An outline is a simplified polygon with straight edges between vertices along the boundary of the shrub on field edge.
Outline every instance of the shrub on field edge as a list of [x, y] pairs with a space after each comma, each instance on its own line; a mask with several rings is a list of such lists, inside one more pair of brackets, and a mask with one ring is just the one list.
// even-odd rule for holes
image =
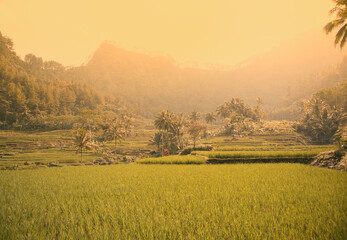
[[214, 148], [210, 145], [200, 145], [196, 147], [195, 146], [195, 150], [193, 147], [187, 147], [182, 150], [180, 154], [181, 155], [187, 155], [191, 154], [192, 151], [212, 151], [213, 149]]

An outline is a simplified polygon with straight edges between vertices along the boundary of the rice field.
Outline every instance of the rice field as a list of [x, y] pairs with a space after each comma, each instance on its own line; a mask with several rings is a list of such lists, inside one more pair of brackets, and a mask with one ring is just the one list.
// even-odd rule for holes
[[202, 156], [190, 156], [192, 155], [185, 156], [181, 156], [175, 155], [173, 156], [168, 156], [156, 158], [148, 158], [137, 160], [136, 163], [145, 164], [202, 164], [206, 163], [206, 158]]
[[346, 239], [347, 233], [347, 172], [312, 167], [298, 164], [280, 164], [190, 165], [155, 165], [121, 164], [122, 165], [72, 167], [40, 169], [24, 171], [0, 171], [0, 239], [7, 239]]
[[[71, 135], [71, 131], [67, 130], [41, 131], [26, 131], [0, 130], [0, 170], [18, 168], [22, 169], [47, 167], [51, 163], [55, 163], [61, 166], [80, 165], [80, 156], [75, 153], [76, 149], [73, 145]], [[117, 146], [117, 154], [121, 160], [125, 156], [132, 158], [148, 156], [150, 151], [155, 147], [148, 144], [152, 130], [143, 129], [143, 125], [141, 129], [136, 129], [133, 136], [128, 137]], [[91, 164], [92, 161], [102, 158], [102, 154], [90, 151], [85, 151], [83, 155], [83, 164]], [[103, 149], [109, 149], [109, 151], [113, 151], [114, 147], [114, 142], [107, 142], [99, 147]]]
[[[206, 162], [205, 158], [212, 158], [216, 159], [225, 158], [250, 158], [265, 157], [269, 158], [282, 157], [284, 153], [286, 158], [300, 157], [311, 157], [317, 153], [337, 148], [336, 146], [330, 145], [319, 146], [315, 145], [304, 145], [299, 142], [300, 138], [294, 134], [286, 134], [271, 136], [256, 136], [240, 137], [236, 138], [232, 137], [222, 136], [201, 140], [202, 146], [212, 145], [216, 151], [202, 153], [198, 151], [194, 154], [201, 155], [201, 157], [191, 156], [184, 158], [177, 156], [165, 158], [151, 158], [151, 151], [155, 150], [155, 145], [150, 145], [149, 139], [153, 134], [154, 130], [151, 122], [139, 122], [140, 125], [134, 131], [133, 135], [128, 137], [117, 146], [117, 155], [122, 162], [124, 157], [130, 161], [143, 158], [137, 163], [178, 164], [201, 164]], [[80, 165], [80, 157], [75, 152], [71, 139], [71, 131], [66, 130], [44, 131], [46, 132], [32, 131], [24, 131], [2, 130], [0, 133], [0, 169], [28, 169], [45, 167], [49, 167], [52, 163], [61, 166]], [[103, 155], [89, 151], [85, 151], [83, 159], [83, 164], [93, 164], [94, 160], [102, 159]], [[114, 142], [106, 142], [101, 148], [110, 152], [114, 149]]]
[[261, 146], [263, 145], [257, 146], [251, 146], [236, 145], [232, 146], [218, 146], [216, 147], [216, 151], [304, 151], [302, 150], [308, 151], [315, 150], [320, 151], [322, 152], [332, 150], [334, 150], [338, 147], [331, 145], [304, 145], [284, 146]]
[[317, 149], [313, 149], [315, 150], [299, 151], [212, 151], [208, 152], [204, 151], [196, 151], [192, 153], [198, 156], [205, 156], [209, 158], [310, 158], [315, 156], [323, 150]]

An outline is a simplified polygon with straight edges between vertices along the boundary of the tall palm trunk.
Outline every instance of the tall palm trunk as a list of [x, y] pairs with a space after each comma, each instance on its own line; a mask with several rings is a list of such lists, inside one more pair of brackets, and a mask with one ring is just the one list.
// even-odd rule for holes
[[80, 161], [81, 165], [82, 164], [83, 156], [83, 148], [81, 148]]
[[181, 143], [180, 132], [179, 130], [177, 134], [178, 148], [181, 149]]
[[162, 145], [162, 151], [161, 155], [164, 156], [164, 138], [163, 137], [164, 133], [163, 131], [161, 135]]
[[3, 126], [4, 131], [6, 126], [7, 120], [7, 110], [6, 108], [5, 114], [5, 118]]
[[118, 157], [117, 156], [116, 149], [117, 141], [116, 143], [117, 139], [115, 136], [114, 140], [115, 140], [114, 144], [115, 142], [114, 154], [114, 158]]

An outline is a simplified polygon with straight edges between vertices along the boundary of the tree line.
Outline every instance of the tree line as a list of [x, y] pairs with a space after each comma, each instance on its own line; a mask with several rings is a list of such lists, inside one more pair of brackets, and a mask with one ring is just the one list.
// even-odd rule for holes
[[[223, 130], [219, 133], [224, 135], [237, 134], [243, 134], [247, 128], [247, 124], [257, 122], [264, 118], [264, 113], [261, 106], [262, 102], [261, 98], [257, 98], [257, 104], [254, 108], [247, 104], [240, 98], [232, 98], [232, 99], [218, 106], [215, 112], [209, 112], [205, 114], [205, 123], [201, 123], [201, 113], [197, 111], [193, 111], [188, 115], [181, 113], [176, 114], [167, 110], [162, 111], [155, 116], [154, 125], [156, 127], [157, 131], [151, 139], [151, 143], [156, 146], [157, 152], [162, 155], [179, 152], [191, 142], [194, 150], [196, 147], [196, 142], [202, 137], [207, 137], [208, 135], [212, 135], [213, 124], [217, 119], [218, 116], [223, 120], [224, 124]], [[207, 132], [208, 128], [206, 125], [211, 124], [210, 132]]]
[[[72, 132], [72, 136], [74, 144], [76, 148], [76, 153], [80, 154], [81, 164], [83, 160], [83, 151], [86, 150], [93, 150], [91, 151], [102, 153], [104, 157], [109, 160], [113, 161], [117, 159], [117, 145], [128, 136], [129, 136], [133, 128], [134, 118], [133, 114], [125, 113], [118, 115], [110, 112], [106, 119], [98, 115], [94, 115], [94, 111], [84, 111], [80, 122]], [[104, 145], [108, 141], [113, 141], [113, 149], [109, 149]]]
[[[259, 96], [256, 100], [256, 104], [253, 107], [245, 103], [243, 99], [239, 98], [233, 98], [218, 106], [215, 112], [209, 112], [205, 114], [205, 120], [206, 124], [201, 123], [201, 115], [198, 111], [193, 111], [188, 115], [181, 113], [176, 114], [166, 110], [159, 113], [155, 116], [154, 124], [157, 130], [150, 142], [156, 146], [157, 152], [163, 155], [179, 152], [188, 145], [192, 145], [194, 150], [196, 147], [196, 142], [202, 137], [206, 137], [210, 134], [218, 134], [224, 136], [244, 136], [263, 133], [272, 134], [294, 132], [303, 134], [311, 139], [312, 143], [319, 144], [329, 144], [335, 142], [340, 142], [343, 137], [347, 132], [346, 126], [347, 118], [347, 82], [345, 82], [333, 87], [323, 89], [314, 94], [308, 100], [301, 100], [300, 109], [300, 120], [293, 122], [284, 121], [280, 124], [275, 122], [271, 125], [269, 121], [264, 121], [265, 114], [262, 108], [263, 100]], [[217, 116], [222, 122], [222, 127], [212, 133], [213, 123], [217, 120]], [[207, 133], [207, 123], [211, 125], [211, 131]]]

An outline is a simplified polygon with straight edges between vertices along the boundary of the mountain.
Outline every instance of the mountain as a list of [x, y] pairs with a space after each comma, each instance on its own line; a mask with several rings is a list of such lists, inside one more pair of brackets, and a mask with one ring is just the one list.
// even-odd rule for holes
[[314, 92], [324, 87], [330, 86], [347, 78], [347, 59], [341, 57], [346, 53], [334, 48], [333, 41], [321, 33], [311, 33], [277, 47], [264, 54], [256, 56], [236, 66], [232, 70], [210, 69], [201, 69], [193, 67], [183, 67], [169, 57], [159, 56], [151, 56], [146, 54], [133, 52], [119, 48], [109, 43], [103, 43], [95, 52], [92, 58], [86, 65], [69, 70], [69, 78], [78, 81], [90, 84], [102, 92], [122, 97], [138, 108], [143, 115], [150, 116], [164, 109], [187, 112], [194, 110], [205, 112], [214, 110], [217, 106], [233, 97], [240, 97], [252, 105], [257, 97], [262, 97], [264, 101], [264, 108], [269, 112], [289, 105], [298, 99], [307, 97]]
[[[133, 52], [119, 48], [109, 43], [103, 43], [95, 52], [92, 58], [86, 65], [68, 68], [54, 61], [44, 61], [39, 57], [29, 54], [22, 61], [13, 50], [13, 43], [9, 38], [3, 37], [0, 33], [0, 124], [10, 124], [14, 123], [18, 125], [28, 124], [44, 125], [48, 117], [75, 116], [84, 110], [121, 112], [129, 109], [144, 116], [151, 117], [158, 112], [164, 109], [187, 112], [194, 110], [203, 112], [214, 111], [218, 105], [233, 98], [239, 97], [244, 99], [248, 104], [254, 104], [257, 97], [262, 97], [264, 101], [264, 107], [270, 117], [274, 119], [293, 119], [292, 113], [288, 109], [295, 102], [302, 98], [307, 98], [313, 93], [320, 89], [334, 85], [347, 79], [347, 58], [341, 59], [344, 52], [334, 49], [331, 39], [321, 35], [308, 35], [279, 46], [264, 54], [256, 56], [232, 68], [223, 67], [214, 69], [204, 69], [196, 67], [183, 66], [166, 56], [151, 56], [147, 54]], [[41, 119], [39, 124], [36, 119]]]

